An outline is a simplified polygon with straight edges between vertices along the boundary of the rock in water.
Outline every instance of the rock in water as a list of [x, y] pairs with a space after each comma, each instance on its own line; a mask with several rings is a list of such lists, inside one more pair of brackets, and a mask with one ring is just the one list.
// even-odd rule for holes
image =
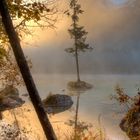
[[43, 101], [44, 106], [47, 113], [50, 114], [50, 113], [54, 114], [62, 112], [69, 109], [72, 106], [73, 102], [71, 97], [67, 95], [56, 94], [54, 95], [50, 95], [45, 99]]
[[22, 100], [19, 96], [18, 89], [12, 86], [7, 86], [6, 88], [0, 91], [0, 111], [3, 111], [15, 108], [22, 106], [22, 105], [26, 102]]
[[138, 106], [134, 106], [134, 107], [130, 109], [122, 120], [121, 119], [120, 127], [128, 136], [131, 140], [140, 140], [140, 107]]
[[94, 87], [90, 84], [86, 82], [82, 81], [72, 81], [68, 83], [67, 88], [71, 91], [85, 91], [93, 88]]

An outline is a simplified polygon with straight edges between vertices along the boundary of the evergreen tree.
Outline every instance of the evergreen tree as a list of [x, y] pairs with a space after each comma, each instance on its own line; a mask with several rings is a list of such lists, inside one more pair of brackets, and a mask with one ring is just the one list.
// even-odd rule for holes
[[77, 77], [77, 82], [80, 82], [80, 78], [79, 63], [79, 53], [82, 52], [86, 52], [88, 50], [92, 50], [93, 48], [89, 46], [90, 45], [86, 43], [86, 36], [88, 33], [84, 28], [84, 26], [81, 26], [77, 23], [79, 23], [79, 16], [81, 13], [82, 15], [84, 11], [81, 9], [81, 5], [79, 3], [78, 5], [78, 0], [71, 0], [70, 3], [70, 9], [72, 10], [72, 14], [68, 13], [66, 14], [71, 15], [72, 23], [70, 29], [68, 29], [68, 33], [69, 32], [71, 37], [74, 41], [74, 46], [70, 48], [67, 48], [66, 51], [67, 52], [71, 54], [74, 54], [76, 63]]

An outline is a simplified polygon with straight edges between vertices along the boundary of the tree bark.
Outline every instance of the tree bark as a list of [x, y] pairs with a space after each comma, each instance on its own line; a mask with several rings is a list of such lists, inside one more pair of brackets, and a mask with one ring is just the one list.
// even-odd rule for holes
[[9, 13], [8, 8], [6, 1], [7, 0], [0, 0], [0, 13], [2, 18], [2, 22], [4, 26], [6, 32], [9, 38], [9, 41], [13, 50], [17, 63], [21, 72], [23, 78], [30, 97], [37, 114], [43, 129], [47, 139], [50, 140], [55, 140], [57, 139], [54, 132], [51, 124], [47, 116], [42, 103], [34, 82], [29, 68], [26, 60], [22, 49], [20, 43], [18, 36], [15, 30], [12, 22], [11, 17]]
[[75, 55], [76, 66], [77, 74], [77, 82], [80, 82], [80, 77], [79, 66], [79, 62], [78, 53], [77, 46], [74, 48], [76, 48]]

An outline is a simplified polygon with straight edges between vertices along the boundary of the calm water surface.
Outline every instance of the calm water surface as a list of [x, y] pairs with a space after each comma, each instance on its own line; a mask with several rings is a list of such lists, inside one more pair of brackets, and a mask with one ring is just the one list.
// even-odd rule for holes
[[[126, 140], [128, 139], [125, 134], [121, 131], [119, 127], [119, 123], [125, 112], [125, 111], [124, 107], [120, 106], [114, 101], [110, 100], [110, 96], [111, 94], [115, 94], [115, 87], [118, 83], [121, 87], [123, 87], [127, 94], [131, 96], [135, 95], [137, 94], [137, 90], [140, 86], [140, 75], [83, 75], [82, 74], [81, 79], [93, 85], [93, 89], [87, 91], [81, 94], [80, 97], [79, 108], [78, 119], [84, 121], [88, 123], [92, 123], [94, 126], [98, 126], [98, 119], [100, 115], [101, 117], [101, 123], [103, 128], [104, 126], [106, 134], [111, 140]], [[43, 74], [41, 75], [35, 74], [34, 77], [35, 81], [41, 97], [42, 99], [46, 98], [49, 93], [50, 92], [51, 92], [55, 94], [69, 94], [69, 92], [67, 89], [67, 82], [75, 80], [75, 75], [60, 74], [54, 74], [48, 75]], [[74, 102], [72, 109], [52, 116], [50, 118], [53, 124], [64, 128], [65, 123], [75, 115], [75, 113], [74, 109], [76, 105], [76, 102], [77, 96], [72, 96], [72, 98]], [[21, 89], [22, 91], [23, 93], [23, 89]]]

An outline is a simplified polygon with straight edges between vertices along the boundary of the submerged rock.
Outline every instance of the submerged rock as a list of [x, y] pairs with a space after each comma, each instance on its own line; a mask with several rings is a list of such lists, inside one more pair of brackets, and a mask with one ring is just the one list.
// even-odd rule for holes
[[45, 99], [43, 101], [44, 106], [47, 113], [50, 114], [50, 113], [54, 114], [62, 112], [69, 109], [72, 106], [73, 102], [71, 97], [67, 95], [56, 94], [54, 95], [50, 95]]
[[3, 111], [15, 108], [22, 106], [22, 105], [26, 102], [22, 100], [19, 96], [18, 89], [12, 86], [7, 86], [6, 88], [0, 91], [0, 111]]
[[84, 81], [72, 81], [68, 83], [67, 88], [72, 91], [85, 91], [93, 88], [93, 86], [91, 84], [87, 83]]
[[129, 110], [123, 119], [121, 120], [120, 127], [128, 136], [131, 140], [140, 140], [140, 107], [138, 106], [134, 106], [133, 108]]

